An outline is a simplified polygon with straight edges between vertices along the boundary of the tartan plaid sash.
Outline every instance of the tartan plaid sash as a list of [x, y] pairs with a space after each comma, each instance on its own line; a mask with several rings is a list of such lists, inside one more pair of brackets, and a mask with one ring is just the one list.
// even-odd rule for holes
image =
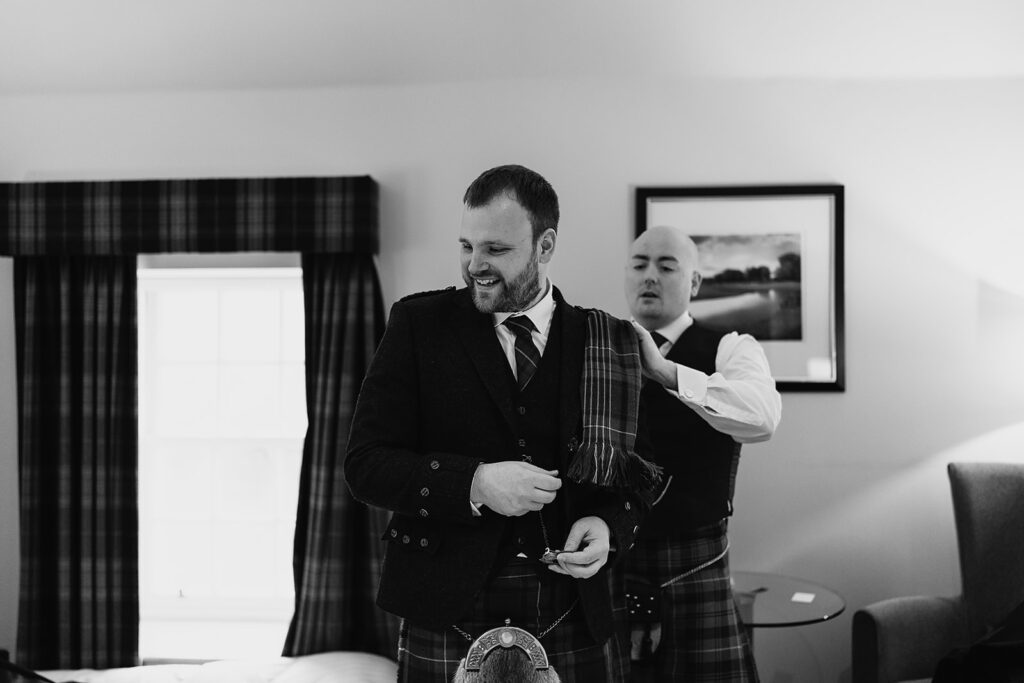
[[586, 482], [600, 486], [632, 490], [639, 493], [649, 493], [657, 487], [661, 478], [661, 468], [639, 456], [635, 449], [642, 378], [639, 347], [635, 331], [629, 322], [615, 318], [602, 311], [591, 309], [587, 317], [587, 335], [581, 384], [581, 401], [583, 416], [583, 431], [581, 443], [569, 468], [568, 477], [579, 483]]

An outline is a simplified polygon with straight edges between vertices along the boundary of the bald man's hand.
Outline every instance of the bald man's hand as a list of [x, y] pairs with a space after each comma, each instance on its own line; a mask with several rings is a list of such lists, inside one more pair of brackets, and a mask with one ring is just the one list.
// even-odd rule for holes
[[675, 364], [663, 357], [660, 350], [648, 330], [634, 320], [631, 322], [637, 335], [641, 354], [643, 375], [672, 390], [676, 390], [678, 386], [678, 376]]

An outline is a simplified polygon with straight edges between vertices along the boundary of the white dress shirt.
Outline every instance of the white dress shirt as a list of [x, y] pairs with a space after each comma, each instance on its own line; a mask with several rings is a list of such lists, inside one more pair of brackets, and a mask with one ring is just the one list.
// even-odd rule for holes
[[[677, 389], [665, 389], [692, 409], [713, 428], [731, 436], [739, 443], [753, 443], [767, 440], [772, 436], [781, 418], [781, 397], [776, 389], [765, 354], [761, 346], [751, 335], [731, 332], [723, 336], [717, 349], [714, 374], [709, 375], [676, 362], [677, 376]], [[656, 330], [668, 340], [660, 348], [663, 355], [667, 354], [671, 347], [692, 324], [694, 319], [687, 312], [665, 327]]]
[[535, 329], [532, 333], [532, 339], [542, 357], [550, 332], [550, 327], [553, 317], [555, 306], [552, 286], [548, 280], [545, 293], [538, 301], [529, 308], [520, 312], [496, 312], [492, 314], [496, 334], [514, 374], [516, 374], [515, 334], [503, 322], [511, 316], [525, 315], [533, 322]]

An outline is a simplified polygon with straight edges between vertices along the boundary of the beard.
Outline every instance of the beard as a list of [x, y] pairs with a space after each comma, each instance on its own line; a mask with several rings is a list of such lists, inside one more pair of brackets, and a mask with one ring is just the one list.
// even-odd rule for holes
[[475, 307], [482, 313], [505, 312], [517, 312], [525, 309], [531, 304], [540, 292], [541, 286], [539, 279], [539, 259], [531, 258], [526, 267], [510, 280], [501, 278], [499, 285], [492, 291], [482, 291], [478, 289], [475, 280], [464, 271], [464, 279], [471, 291]]

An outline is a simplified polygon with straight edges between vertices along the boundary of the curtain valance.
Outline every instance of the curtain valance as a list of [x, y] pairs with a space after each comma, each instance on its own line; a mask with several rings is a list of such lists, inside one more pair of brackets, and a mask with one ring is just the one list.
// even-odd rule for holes
[[376, 254], [378, 250], [378, 186], [370, 176], [312, 177], [20, 183], [0, 183], [0, 255], [17, 256], [56, 255], [123, 255], [143, 253], [198, 252], [287, 251], [322, 253]]

